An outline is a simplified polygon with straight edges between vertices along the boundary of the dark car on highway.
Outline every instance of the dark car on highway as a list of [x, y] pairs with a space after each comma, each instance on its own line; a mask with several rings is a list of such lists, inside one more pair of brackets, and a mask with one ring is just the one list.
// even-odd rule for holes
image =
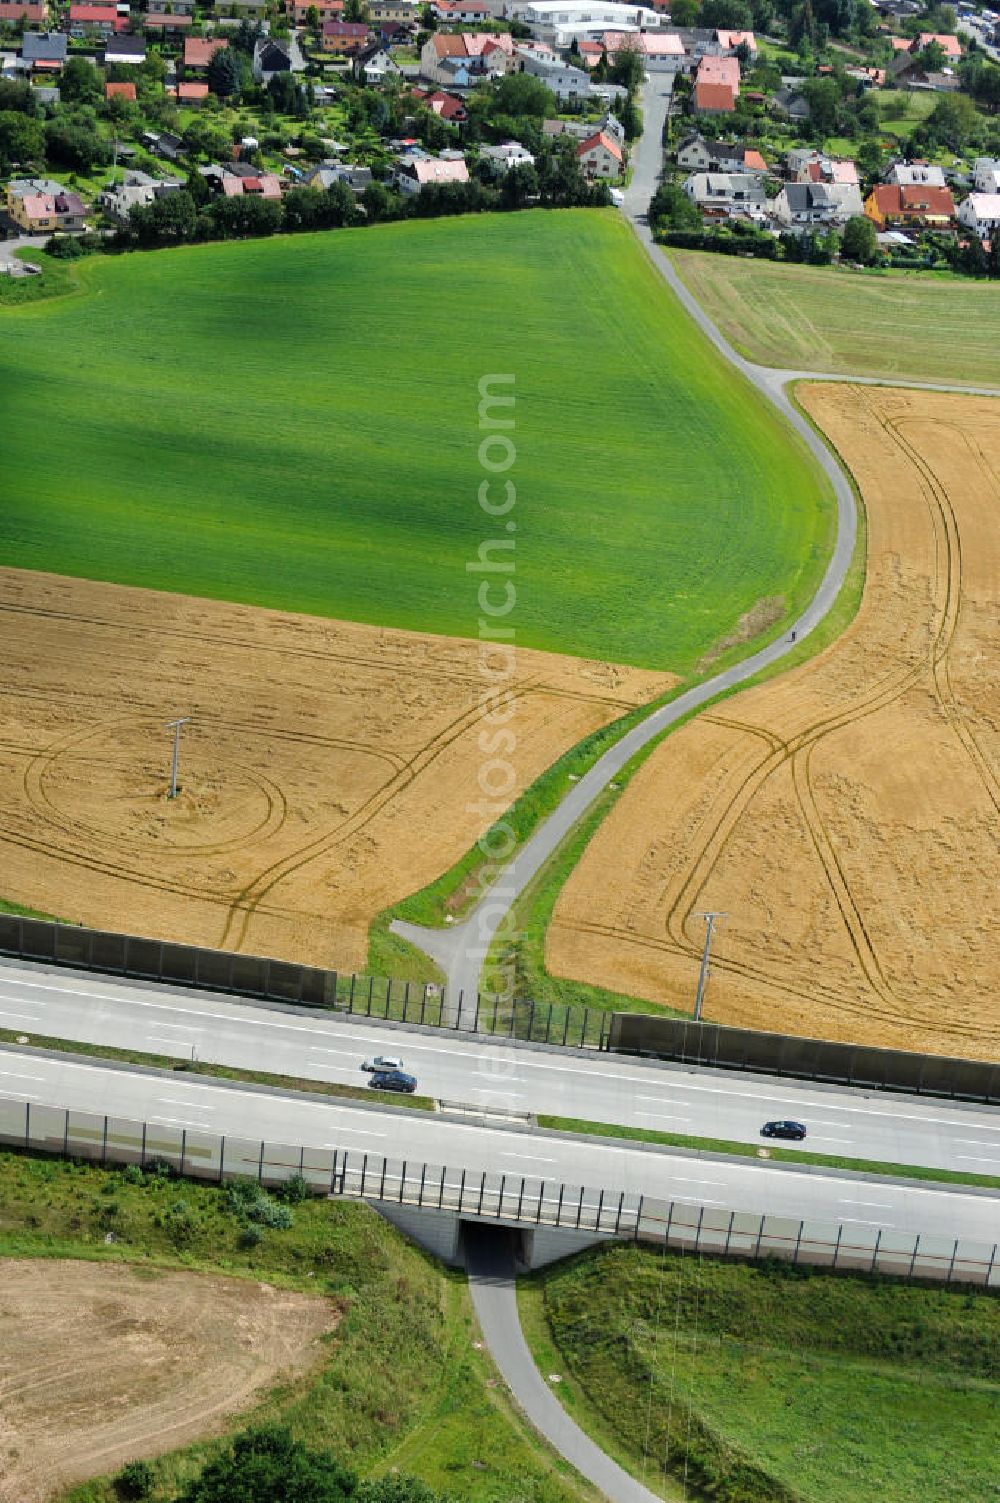
[[415, 1077], [401, 1070], [385, 1070], [372, 1073], [368, 1082], [371, 1088], [404, 1093], [412, 1093], [416, 1090], [417, 1082]]
[[764, 1123], [760, 1134], [765, 1137], [798, 1140], [805, 1139], [807, 1131], [805, 1126], [800, 1122], [789, 1120], [775, 1120]]

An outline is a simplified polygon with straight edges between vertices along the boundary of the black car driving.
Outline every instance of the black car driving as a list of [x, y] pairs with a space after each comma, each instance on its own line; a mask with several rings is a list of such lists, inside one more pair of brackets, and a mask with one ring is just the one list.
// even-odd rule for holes
[[416, 1090], [417, 1082], [415, 1077], [401, 1070], [378, 1070], [371, 1074], [368, 1083], [371, 1088], [412, 1094]]
[[765, 1137], [795, 1140], [804, 1140], [808, 1132], [804, 1124], [791, 1120], [773, 1120], [765, 1123], [761, 1130], [761, 1135]]

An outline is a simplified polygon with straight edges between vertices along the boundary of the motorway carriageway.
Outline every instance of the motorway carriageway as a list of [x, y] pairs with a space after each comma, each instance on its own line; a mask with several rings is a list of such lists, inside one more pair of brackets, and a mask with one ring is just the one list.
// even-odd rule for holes
[[[364, 1085], [361, 1060], [373, 1053], [401, 1054], [424, 1095], [498, 1112], [538, 1113], [758, 1144], [761, 1122], [771, 1117], [793, 1117], [808, 1124], [807, 1149], [825, 1154], [984, 1174], [1000, 1174], [1000, 1109], [840, 1088], [597, 1054], [590, 1055], [463, 1039], [450, 1032], [415, 1031], [320, 1013], [310, 1016], [185, 990], [12, 963], [0, 963], [0, 1026], [29, 1037], [48, 1036], [190, 1059], [193, 1049], [198, 1061], [343, 1084]], [[13, 1075], [0, 1075], [0, 1093], [18, 1094]], [[107, 1109], [96, 1099], [90, 1109]]]

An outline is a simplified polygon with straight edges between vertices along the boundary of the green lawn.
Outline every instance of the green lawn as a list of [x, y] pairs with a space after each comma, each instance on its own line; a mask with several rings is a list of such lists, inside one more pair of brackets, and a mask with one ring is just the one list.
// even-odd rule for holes
[[[366, 1208], [322, 1200], [295, 1205], [290, 1230], [265, 1230], [260, 1245], [248, 1250], [222, 1187], [2, 1151], [0, 1158], [0, 1257], [70, 1257], [139, 1263], [150, 1278], [160, 1266], [222, 1273], [332, 1297], [344, 1314], [319, 1371], [284, 1384], [258, 1402], [253, 1419], [282, 1421], [310, 1444], [331, 1449], [362, 1475], [398, 1466], [466, 1503], [494, 1503], [516, 1497], [524, 1503], [592, 1503], [593, 1493], [539, 1441], [506, 1397], [487, 1353], [475, 1347], [478, 1333], [463, 1276], [442, 1269]], [[170, 1499], [212, 1448], [209, 1442], [169, 1453], [156, 1463], [157, 1482], [150, 1503]], [[107, 1480], [98, 1480], [73, 1489], [65, 1503], [118, 1503], [120, 1496]], [[232, 1417], [238, 1429], [249, 1416]]]
[[687, 285], [733, 343], [751, 359], [770, 366], [976, 385], [1000, 385], [1000, 285], [926, 273], [896, 272], [861, 273], [838, 269], [783, 265], [700, 252], [677, 252], [674, 259]]
[[995, 1296], [768, 1265], [747, 1266], [631, 1247], [616, 1247], [557, 1266], [521, 1290], [526, 1332], [545, 1369], [566, 1375], [558, 1391], [580, 1423], [609, 1442], [630, 1469], [654, 1487], [667, 1459], [666, 1494], [673, 1497], [678, 1478], [730, 1503], [982, 1503], [997, 1498], [996, 1437], [1000, 1428], [1000, 1303]]
[[[418, 222], [334, 233], [91, 259], [74, 270], [81, 293], [1, 310], [0, 378], [5, 394], [4, 505], [0, 522], [0, 562], [448, 634], [478, 635], [478, 576], [466, 570], [486, 538], [516, 539], [517, 643], [685, 672], [761, 597], [781, 595], [792, 612], [811, 594], [827, 553], [833, 506], [803, 447], [709, 347], [661, 284], [626, 226], [613, 212], [571, 211]], [[479, 381], [495, 373], [515, 375], [515, 537], [479, 509]], [[58, 462], [40, 464], [57, 434]]]

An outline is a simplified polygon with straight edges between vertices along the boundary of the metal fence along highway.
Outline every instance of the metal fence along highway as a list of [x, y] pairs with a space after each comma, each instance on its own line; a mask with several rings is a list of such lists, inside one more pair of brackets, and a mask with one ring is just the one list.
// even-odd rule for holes
[[673, 1017], [604, 1010], [479, 994], [474, 1001], [449, 996], [445, 988], [208, 949], [0, 914], [0, 953], [22, 959], [277, 1002], [292, 1003], [372, 1018], [566, 1047], [642, 1055], [687, 1064], [989, 1104], [1000, 1104], [1000, 1064], [768, 1033]]
[[166, 1166], [180, 1176], [217, 1182], [248, 1177], [271, 1189], [300, 1174], [314, 1194], [394, 1204], [461, 1218], [526, 1228], [541, 1227], [649, 1242], [678, 1251], [748, 1259], [779, 1258], [795, 1263], [898, 1277], [1000, 1287], [999, 1245], [881, 1230], [876, 1227], [735, 1212], [619, 1191], [522, 1176], [386, 1158], [376, 1154], [245, 1139], [205, 1131], [7, 1100], [0, 1100], [0, 1145], [113, 1165]]

